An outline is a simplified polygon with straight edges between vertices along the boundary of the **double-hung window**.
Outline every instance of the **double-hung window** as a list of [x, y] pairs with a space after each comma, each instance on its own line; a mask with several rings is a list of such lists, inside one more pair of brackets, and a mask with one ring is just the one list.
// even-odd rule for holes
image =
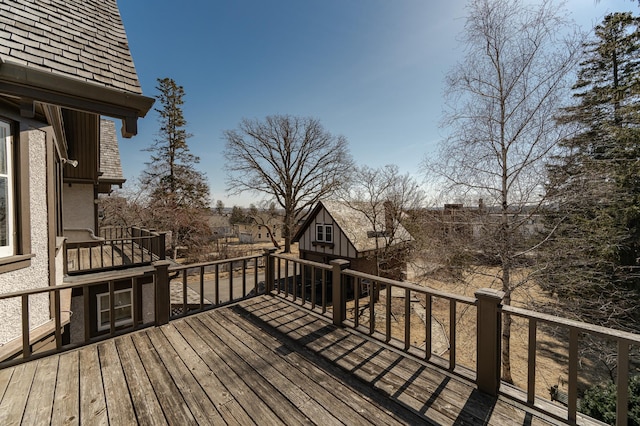
[[333, 243], [332, 234], [332, 225], [319, 224], [317, 225], [316, 226], [316, 241], [319, 242]]
[[[115, 327], [133, 323], [132, 294], [132, 289], [125, 289], [123, 290], [114, 291], [114, 315]], [[110, 327], [110, 313], [109, 292], [103, 293], [97, 295], [97, 326], [99, 331], [108, 330]]]
[[7, 257], [15, 254], [14, 237], [14, 210], [13, 189], [14, 185], [13, 180], [13, 144], [10, 125], [6, 122], [0, 121], [0, 257]]

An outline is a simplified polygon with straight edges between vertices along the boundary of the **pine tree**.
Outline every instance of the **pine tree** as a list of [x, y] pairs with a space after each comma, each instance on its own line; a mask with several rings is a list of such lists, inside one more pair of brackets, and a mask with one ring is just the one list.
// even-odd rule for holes
[[147, 151], [151, 152], [151, 159], [142, 175], [141, 181], [148, 195], [149, 225], [164, 230], [170, 230], [172, 234], [171, 244], [175, 251], [177, 247], [184, 246], [192, 252], [207, 245], [209, 232], [204, 213], [209, 206], [209, 188], [203, 173], [195, 169], [194, 165], [199, 163], [199, 158], [191, 153], [186, 140], [191, 136], [186, 130], [187, 123], [182, 110], [184, 91], [183, 87], [176, 84], [172, 78], [158, 79], [158, 100], [161, 107], [154, 110], [159, 114], [160, 127], [157, 138]]
[[640, 331], [640, 310], [635, 306], [640, 284], [640, 123], [640, 20], [629, 13], [614, 13], [605, 17], [603, 22], [595, 28], [595, 41], [585, 45], [586, 58], [581, 64], [574, 90], [577, 104], [564, 110], [559, 119], [560, 124], [575, 127], [575, 134], [562, 142], [563, 153], [549, 167], [548, 195], [553, 202], [546, 219], [557, 226], [555, 233], [541, 253], [541, 260], [546, 266], [540, 280], [547, 289], [557, 295], [564, 312], [582, 320], [629, 330]]

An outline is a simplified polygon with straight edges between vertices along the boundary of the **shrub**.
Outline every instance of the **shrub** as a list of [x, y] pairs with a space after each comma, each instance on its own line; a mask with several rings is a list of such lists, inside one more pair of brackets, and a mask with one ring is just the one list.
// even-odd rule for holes
[[[616, 385], [612, 383], [607, 385], [595, 385], [586, 390], [581, 401], [580, 410], [584, 414], [612, 425], [616, 424]], [[629, 383], [628, 420], [628, 425], [633, 426], [640, 426], [640, 375], [630, 378]]]

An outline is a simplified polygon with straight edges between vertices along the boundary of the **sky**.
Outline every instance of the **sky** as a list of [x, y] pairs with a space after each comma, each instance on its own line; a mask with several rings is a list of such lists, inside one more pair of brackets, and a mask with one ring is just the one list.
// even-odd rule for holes
[[[151, 97], [156, 96], [157, 78], [169, 77], [185, 88], [183, 111], [191, 137], [188, 141], [189, 149], [202, 160], [196, 167], [206, 174], [210, 186], [212, 204], [221, 199], [226, 207], [245, 206], [262, 198], [250, 193], [239, 196], [228, 196], [224, 167], [224, 131], [236, 128], [243, 118], [258, 119], [277, 114], [317, 118], [329, 133], [345, 136], [356, 164], [374, 167], [395, 164], [402, 171], [422, 180], [420, 165], [425, 156], [434, 155], [447, 130], [440, 128], [445, 74], [463, 59], [464, 49], [459, 40], [464, 28], [467, 2], [462, 0], [270, 0], [117, 0], [143, 93]], [[158, 115], [153, 110], [138, 122], [138, 136], [119, 140], [126, 189], [136, 182], [151, 154], [145, 150], [157, 137]], [[564, 4], [572, 19], [585, 30], [589, 30], [608, 13], [616, 11], [639, 12], [637, 2], [626, 0], [570, 0]]]

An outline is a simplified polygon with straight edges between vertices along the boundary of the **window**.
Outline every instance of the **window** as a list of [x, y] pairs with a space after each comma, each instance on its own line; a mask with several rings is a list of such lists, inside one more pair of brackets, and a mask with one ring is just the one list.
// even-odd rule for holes
[[30, 219], [29, 174], [29, 143], [20, 143], [19, 133], [15, 133], [17, 126], [13, 123], [0, 117], [0, 274], [30, 266], [34, 254], [30, 253], [31, 249]]
[[316, 241], [320, 242], [324, 242], [331, 243], [332, 241], [332, 225], [316, 225]]
[[[133, 316], [132, 301], [132, 289], [125, 289], [123, 290], [114, 291], [114, 305], [115, 327], [117, 327], [132, 323]], [[110, 327], [110, 313], [109, 292], [103, 293], [97, 295], [97, 313], [98, 329], [99, 331], [108, 330]]]
[[7, 257], [15, 254], [14, 243], [14, 222], [13, 179], [12, 175], [13, 169], [13, 147], [9, 124], [0, 120], [0, 257]]

